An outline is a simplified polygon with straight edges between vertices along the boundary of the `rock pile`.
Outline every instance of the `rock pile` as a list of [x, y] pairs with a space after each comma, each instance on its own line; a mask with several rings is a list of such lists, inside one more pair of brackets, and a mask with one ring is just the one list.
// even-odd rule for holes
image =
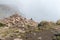
[[10, 18], [5, 18], [2, 20], [0, 21], [6, 24], [8, 25], [6, 26], [18, 26], [16, 27], [28, 25], [36, 27], [38, 23], [30, 19], [27, 19], [21, 16], [22, 15], [15, 14], [9, 17]]

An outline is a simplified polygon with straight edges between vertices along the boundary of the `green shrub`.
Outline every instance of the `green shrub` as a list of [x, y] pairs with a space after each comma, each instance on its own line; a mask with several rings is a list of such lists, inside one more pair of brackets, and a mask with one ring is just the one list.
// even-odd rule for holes
[[46, 21], [42, 21], [37, 25], [40, 26], [44, 26], [49, 24], [50, 23]]
[[59, 20], [55, 23], [58, 25], [60, 25], [60, 20]]
[[0, 23], [0, 27], [5, 26], [7, 24]]

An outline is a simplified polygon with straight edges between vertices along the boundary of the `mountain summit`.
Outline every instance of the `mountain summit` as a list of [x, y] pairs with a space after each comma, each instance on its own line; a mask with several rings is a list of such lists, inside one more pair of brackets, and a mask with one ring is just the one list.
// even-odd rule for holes
[[24, 25], [37, 26], [38, 23], [31, 19], [27, 19], [24, 17], [23, 17], [20, 15], [16, 13], [11, 16], [7, 18], [2, 19], [1, 22], [5, 23], [6, 24], [8, 25], [6, 26], [16, 26], [20, 25], [20, 26]]

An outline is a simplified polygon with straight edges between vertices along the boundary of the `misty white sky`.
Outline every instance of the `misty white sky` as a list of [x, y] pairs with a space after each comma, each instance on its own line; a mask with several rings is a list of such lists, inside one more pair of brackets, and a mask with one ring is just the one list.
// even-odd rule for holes
[[0, 0], [0, 4], [6, 4], [11, 5], [17, 7], [20, 11], [22, 13], [27, 17], [29, 18], [33, 18], [35, 20], [39, 21], [44, 20], [48, 20], [55, 21], [59, 19], [60, 19], [60, 0]]

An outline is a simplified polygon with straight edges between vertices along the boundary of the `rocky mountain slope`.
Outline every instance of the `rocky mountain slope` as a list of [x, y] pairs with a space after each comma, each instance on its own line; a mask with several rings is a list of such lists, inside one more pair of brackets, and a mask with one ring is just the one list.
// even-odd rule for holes
[[[59, 34], [60, 36], [60, 20], [58, 20], [55, 24], [54, 22], [42, 21], [40, 23], [36, 22], [32, 19], [28, 19], [18, 14], [15, 14], [7, 18], [1, 19], [0, 20], [0, 40], [58, 40], [56, 39], [60, 40], [59, 38], [60, 38]], [[56, 35], [57, 35], [57, 36], [56, 37]]]
[[7, 18], [1, 19], [0, 22], [1, 23], [5, 24], [5, 26], [0, 27], [0, 39], [3, 40], [23, 40], [21, 39], [22, 37], [20, 36], [24, 36], [24, 33], [30, 31], [28, 30], [33, 30], [37, 27], [38, 23], [31, 19], [27, 19], [21, 16], [22, 15], [15, 14]]

